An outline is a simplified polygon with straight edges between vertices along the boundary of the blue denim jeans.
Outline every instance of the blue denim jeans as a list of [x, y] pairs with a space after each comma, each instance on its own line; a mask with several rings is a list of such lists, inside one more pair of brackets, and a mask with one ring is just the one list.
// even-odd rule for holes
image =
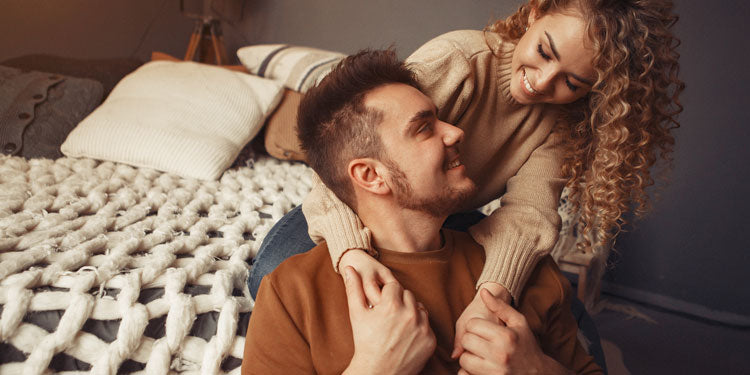
[[[263, 277], [274, 270], [284, 260], [294, 255], [303, 253], [313, 248], [315, 244], [308, 235], [308, 226], [300, 205], [290, 211], [275, 224], [266, 236], [253, 262], [248, 284], [251, 295], [255, 298]], [[580, 300], [573, 296], [572, 311], [584, 336], [590, 342], [589, 353], [602, 368], [606, 370], [603, 351], [601, 345], [599, 336], [593, 321], [586, 311]], [[478, 211], [470, 211], [449, 216], [443, 225], [444, 228], [465, 232], [472, 226], [484, 218], [483, 214]]]

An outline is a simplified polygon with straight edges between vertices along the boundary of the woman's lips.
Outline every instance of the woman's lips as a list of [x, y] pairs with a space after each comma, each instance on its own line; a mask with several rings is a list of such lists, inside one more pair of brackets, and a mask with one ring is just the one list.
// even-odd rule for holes
[[522, 69], [521, 74], [521, 85], [523, 88], [526, 95], [531, 97], [535, 97], [539, 95], [540, 95], [538, 91], [534, 90], [527, 78], [525, 69]]

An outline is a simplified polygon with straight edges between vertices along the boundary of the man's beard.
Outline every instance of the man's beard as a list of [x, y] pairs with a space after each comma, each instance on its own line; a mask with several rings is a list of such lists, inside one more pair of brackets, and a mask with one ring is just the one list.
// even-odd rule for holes
[[476, 185], [472, 184], [463, 190], [451, 187], [446, 188], [436, 195], [428, 197], [416, 197], [411, 185], [402, 170], [393, 161], [387, 163], [391, 176], [391, 184], [392, 184], [396, 201], [402, 208], [424, 212], [434, 217], [445, 217], [458, 211], [464, 204], [477, 190]]

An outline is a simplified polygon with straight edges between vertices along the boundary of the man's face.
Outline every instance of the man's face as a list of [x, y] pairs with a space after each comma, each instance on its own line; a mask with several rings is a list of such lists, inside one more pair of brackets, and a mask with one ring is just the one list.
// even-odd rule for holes
[[426, 212], [434, 216], [446, 216], [456, 211], [466, 199], [476, 191], [475, 183], [466, 175], [466, 170], [459, 160], [458, 145], [463, 138], [463, 130], [437, 119], [435, 105], [428, 97], [415, 88], [404, 84], [389, 84], [375, 89], [366, 95], [364, 104], [368, 107], [377, 109], [383, 113], [382, 122], [376, 127], [386, 153], [390, 160], [383, 161], [390, 170], [389, 183], [397, 201], [402, 207]]

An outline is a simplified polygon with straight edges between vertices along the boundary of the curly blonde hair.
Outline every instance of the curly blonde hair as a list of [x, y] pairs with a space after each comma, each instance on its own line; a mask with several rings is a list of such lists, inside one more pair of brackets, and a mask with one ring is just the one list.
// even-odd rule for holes
[[580, 215], [578, 226], [583, 236], [578, 249], [586, 251], [605, 245], [615, 238], [626, 222], [624, 215], [631, 210], [639, 218], [650, 209], [651, 203], [646, 188], [654, 184], [650, 167], [660, 160], [670, 166], [674, 140], [671, 130], [680, 127], [675, 116], [683, 110], [678, 98], [685, 85], [678, 77], [679, 68], [677, 48], [679, 41], [670, 31], [678, 18], [672, 11], [673, 6], [671, 0], [531, 0], [512, 15], [489, 26], [488, 30], [498, 32], [505, 40], [517, 42], [524, 34], [532, 8], [539, 17], [552, 12], [565, 12], [579, 15], [585, 20], [588, 37], [595, 52], [593, 66], [597, 74], [597, 79], [590, 93], [582, 99], [564, 106], [563, 121], [568, 126], [562, 130], [567, 136], [570, 146], [563, 170], [570, 178], [568, 185], [571, 200]]

